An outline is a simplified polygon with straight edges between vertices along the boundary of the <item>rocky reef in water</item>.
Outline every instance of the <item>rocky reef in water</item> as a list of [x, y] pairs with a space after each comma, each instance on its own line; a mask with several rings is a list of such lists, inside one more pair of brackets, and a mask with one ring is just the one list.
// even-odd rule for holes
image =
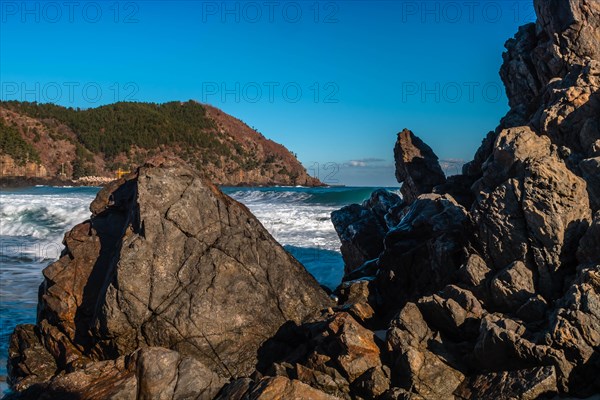
[[585, 398], [600, 392], [600, 3], [594, 0], [536, 0], [537, 23], [526, 25], [508, 43], [501, 72], [512, 108], [496, 130], [488, 134], [473, 159], [458, 176], [444, 177], [433, 150], [407, 129], [399, 134], [394, 153], [402, 197], [379, 190], [361, 205], [352, 205], [333, 213], [332, 219], [341, 240], [346, 269], [344, 281], [330, 298], [298, 262], [285, 252], [244, 206], [232, 200], [190, 169], [170, 165], [149, 165], [103, 189], [91, 206], [93, 217], [66, 234], [63, 256], [43, 271], [36, 325], [19, 325], [11, 338], [8, 367], [13, 399], [492, 399]]

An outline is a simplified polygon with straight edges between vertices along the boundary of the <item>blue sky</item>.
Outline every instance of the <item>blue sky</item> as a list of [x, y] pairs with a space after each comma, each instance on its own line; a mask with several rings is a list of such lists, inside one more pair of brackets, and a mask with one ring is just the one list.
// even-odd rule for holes
[[494, 129], [508, 108], [499, 73], [505, 41], [516, 33], [518, 26], [534, 20], [532, 0], [498, 1], [183, 1], [127, 1], [27, 2], [6, 0], [0, 3], [0, 94], [3, 101], [10, 99], [58, 103], [65, 106], [86, 107], [127, 100], [159, 102], [190, 99], [210, 103], [237, 117], [297, 154], [309, 171], [329, 183], [376, 186], [394, 185], [393, 148], [397, 131], [410, 128], [433, 148], [442, 160], [469, 160], [487, 132]]

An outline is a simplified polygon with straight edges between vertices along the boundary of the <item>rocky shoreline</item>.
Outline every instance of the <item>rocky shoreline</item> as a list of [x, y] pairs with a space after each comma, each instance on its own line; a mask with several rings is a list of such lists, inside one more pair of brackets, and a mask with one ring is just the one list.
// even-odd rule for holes
[[5, 189], [23, 188], [37, 186], [54, 186], [58, 187], [71, 186], [99, 186], [101, 185], [85, 184], [70, 179], [31, 177], [11, 176], [9, 177], [4, 177], [0, 178], [0, 188]]
[[66, 233], [61, 258], [46, 268], [39, 294], [37, 324], [18, 326], [11, 338], [8, 364], [11, 399], [506, 399], [585, 398], [600, 394], [600, 5], [596, 0], [535, 1], [538, 23], [526, 25], [508, 43], [501, 72], [512, 108], [496, 130], [488, 134], [473, 159], [458, 176], [444, 177], [434, 151], [409, 130], [400, 132], [394, 152], [402, 196], [377, 190], [367, 201], [335, 211], [331, 217], [341, 241], [346, 273], [342, 284], [330, 296], [272, 237], [246, 207], [229, 198], [194, 171], [168, 163], [149, 164], [103, 188], [90, 206], [92, 217]]
[[[44, 186], [65, 187], [69, 186], [76, 187], [102, 187], [117, 179], [108, 178], [96, 179], [82, 179], [74, 180], [57, 178], [35, 177], [12, 176], [10, 177], [4, 177], [0, 178], [0, 188], [5, 189], [13, 189], [40, 186]], [[260, 185], [243, 182], [231, 187], [266, 187], [277, 186], [275, 183], [271, 184]], [[321, 183], [309, 187], [327, 187], [329, 186]]]

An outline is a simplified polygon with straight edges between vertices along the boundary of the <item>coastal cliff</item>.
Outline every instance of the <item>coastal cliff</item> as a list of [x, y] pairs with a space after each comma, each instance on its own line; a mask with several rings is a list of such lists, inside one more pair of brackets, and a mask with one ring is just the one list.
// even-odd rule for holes
[[102, 190], [91, 205], [92, 217], [66, 234], [63, 256], [45, 270], [39, 298], [37, 324], [18, 326], [10, 341], [9, 377], [14, 399], [74, 398], [81, 399], [433, 399], [504, 399], [585, 398], [600, 393], [600, 197], [600, 101], [600, 4], [594, 0], [535, 0], [538, 22], [524, 26], [507, 44], [501, 73], [512, 108], [496, 130], [488, 134], [462, 174], [445, 178], [433, 150], [408, 129], [400, 132], [394, 152], [402, 197], [380, 190], [364, 202], [335, 211], [331, 217], [341, 240], [346, 274], [342, 283], [329, 297], [296, 260], [284, 251], [245, 207], [228, 198], [190, 168], [167, 164], [147, 165]]
[[283, 146], [268, 139], [239, 120], [214, 107], [191, 101], [160, 104], [142, 103], [117, 103], [96, 108], [81, 110], [53, 105], [10, 101], [0, 103], [0, 141], [3, 145], [0, 151], [1, 176], [47, 179], [59, 178], [86, 184], [84, 177], [98, 177], [88, 180], [101, 182], [115, 178], [118, 170], [130, 171], [150, 159], [171, 160], [191, 167], [216, 184], [229, 186], [290, 185], [317, 186], [322, 183], [310, 176], [294, 155]]

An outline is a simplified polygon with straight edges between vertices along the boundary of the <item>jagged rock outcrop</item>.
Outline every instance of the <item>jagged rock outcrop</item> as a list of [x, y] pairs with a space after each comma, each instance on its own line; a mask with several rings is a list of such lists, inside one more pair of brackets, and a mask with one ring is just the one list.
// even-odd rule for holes
[[[37, 394], [52, 390], [96, 396], [103, 389], [109, 397], [134, 398], [133, 390], [174, 400], [189, 393], [222, 399], [449, 399], [586, 397], [600, 393], [600, 213], [597, 209], [600, 104], [598, 100], [599, 6], [595, 0], [534, 0], [539, 22], [522, 27], [516, 37], [508, 42], [501, 75], [506, 84], [511, 109], [496, 131], [489, 133], [462, 175], [446, 180], [432, 150], [409, 131], [402, 132], [395, 150], [398, 180], [402, 182], [403, 202], [384, 192], [377, 192], [366, 202], [332, 214], [341, 240], [348, 273], [333, 294], [338, 304], [333, 304], [298, 264], [278, 246], [248, 211], [193, 174], [177, 169], [144, 168], [135, 176], [115, 183], [100, 193], [91, 207], [94, 217], [67, 234], [64, 256], [45, 271], [37, 325], [19, 327], [12, 338], [10, 361], [12, 386]], [[194, 380], [181, 366], [184, 359], [193, 364]], [[173, 386], [173, 375], [190, 384]]]
[[536, 367], [536, 368], [485, 374], [474, 376], [457, 389], [455, 393], [457, 399], [509, 399], [532, 400], [538, 399], [541, 395], [553, 395], [556, 391], [556, 373], [553, 367]]
[[271, 376], [284, 376], [290, 379], [299, 380], [335, 397], [346, 399], [355, 398], [359, 392], [366, 398], [374, 398], [389, 389], [389, 369], [383, 365], [383, 339], [365, 327], [348, 312], [341, 310], [331, 310], [316, 321], [297, 326], [290, 324], [283, 326], [277, 334], [262, 347], [261, 352], [264, 356], [258, 370]]
[[378, 261], [377, 285], [386, 305], [391, 306], [390, 310], [398, 309], [405, 301], [413, 300], [441, 289], [449, 283], [463, 262], [464, 254], [463, 250], [465, 235], [465, 228], [468, 221], [467, 213], [451, 196], [428, 194], [421, 196], [408, 207], [405, 215], [399, 224], [386, 235], [384, 243], [385, 249]]
[[326, 400], [339, 400], [339, 398], [325, 393], [306, 384], [298, 380], [287, 378], [283, 376], [278, 376], [274, 377], [266, 377], [256, 382], [249, 379], [241, 379], [230, 384], [224, 390], [215, 400], [243, 400], [247, 399], [262, 400], [297, 399]]
[[[465, 164], [462, 174], [433, 185], [421, 180], [428, 168], [396, 163], [405, 203], [387, 212], [398, 219], [385, 236], [382, 254], [351, 273], [339, 292], [342, 302], [351, 298], [340, 294], [353, 293], [375, 311], [363, 323], [378, 332], [386, 330], [386, 351], [383, 364], [390, 369], [390, 388], [380, 398], [456, 399], [509, 398], [537, 399], [558, 395], [576, 398], [600, 393], [600, 279], [600, 216], [598, 212], [600, 123], [600, 3], [586, 0], [534, 1], [539, 22], [522, 27], [514, 38], [508, 41], [500, 76], [504, 79], [511, 109], [496, 131], [488, 133], [472, 162]], [[397, 160], [401, 147], [425, 149], [432, 166], [437, 160], [429, 148], [404, 139], [394, 149]]]
[[[35, 327], [18, 327], [11, 346], [11, 383], [17, 390], [65, 370], [74, 371], [64, 377], [66, 383], [85, 364], [96, 374], [98, 362], [105, 363], [136, 352], [138, 348], [161, 347], [171, 349], [196, 362], [195, 370], [208, 371], [196, 385], [201, 385], [247, 375], [256, 367], [258, 348], [287, 321], [302, 322], [306, 316], [330, 304], [329, 298], [309, 273], [277, 243], [246, 207], [224, 195], [211, 184], [189, 169], [175, 166], [145, 166], [129, 177], [116, 181], [102, 190], [91, 205], [92, 217], [65, 235], [65, 249], [60, 259], [44, 270], [45, 280], [40, 289], [38, 321]], [[53, 359], [56, 365], [49, 361], [43, 366], [31, 365], [32, 351], [38, 352], [40, 360]], [[164, 374], [175, 373], [171, 366], [181, 365], [179, 361], [165, 366]], [[153, 380], [148, 385], [161, 385]]]
[[571, 171], [554, 152], [549, 139], [536, 135], [528, 126], [503, 130], [496, 140], [492, 154], [484, 166], [483, 175], [476, 185], [479, 191], [478, 199], [473, 207], [472, 214], [478, 230], [478, 235], [487, 263], [495, 269], [501, 269], [516, 261], [522, 261], [537, 272], [537, 288], [546, 298], [554, 297], [561, 289], [563, 272], [577, 262], [574, 256], [578, 241], [591, 221], [591, 215], [586, 182]]
[[165, 348], [150, 347], [138, 350], [132, 354], [112, 360], [94, 362], [70, 373], [59, 375], [41, 384], [30, 387], [21, 393], [14, 394], [10, 399], [37, 399], [41, 400], [83, 398], [90, 400], [121, 399], [167, 399], [171, 400], [192, 398], [199, 399], [212, 399], [228, 381], [193, 358]]
[[399, 196], [384, 189], [380, 189], [372, 193], [369, 199], [365, 200], [362, 205], [354, 204], [333, 212], [331, 219], [342, 244], [341, 250], [345, 265], [345, 273], [349, 274], [360, 267], [365, 263], [378, 257], [383, 250], [383, 239], [386, 233], [396, 222], [395, 213], [388, 211], [402, 205], [402, 201]]
[[443, 354], [437, 354], [429, 350], [429, 342], [436, 340], [434, 333], [427, 324], [417, 306], [413, 303], [408, 303], [392, 322], [387, 332], [386, 343], [392, 359], [392, 376], [394, 385], [414, 392], [423, 398], [430, 399], [449, 398], [464, 379], [464, 375], [449, 364]]
[[407, 203], [412, 203], [419, 195], [432, 192], [433, 188], [446, 182], [446, 178], [438, 162], [438, 158], [431, 148], [409, 130], [405, 129], [398, 134], [398, 138], [394, 150], [394, 155], [396, 166], [396, 177], [398, 182], [402, 184], [401, 191], [403, 200]]

